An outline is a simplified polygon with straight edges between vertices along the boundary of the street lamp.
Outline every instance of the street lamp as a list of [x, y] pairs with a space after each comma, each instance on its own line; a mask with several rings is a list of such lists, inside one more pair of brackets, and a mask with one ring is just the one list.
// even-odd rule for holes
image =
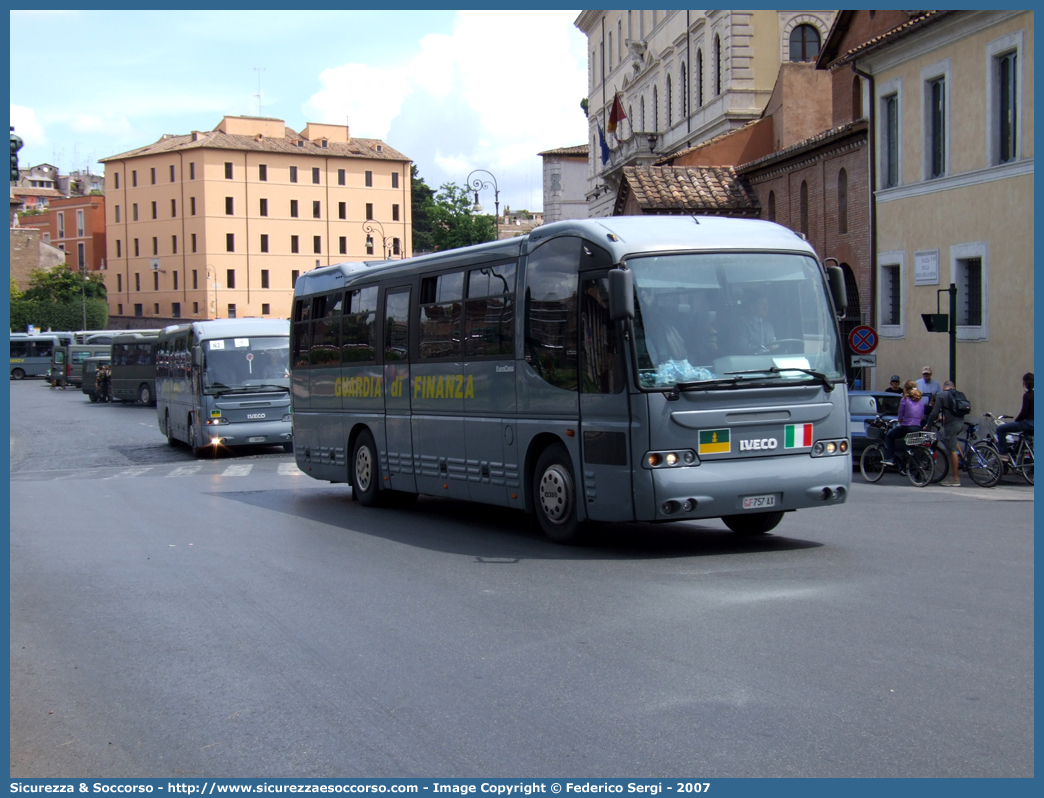
[[215, 319], [219, 318], [218, 289], [219, 291], [220, 286], [218, 282], [218, 273], [216, 267], [211, 264], [207, 264], [206, 271], [208, 279], [213, 275], [214, 285], [214, 317]]
[[[499, 226], [499, 192], [496, 179], [493, 174], [485, 170], [478, 169], [471, 172], [467, 179], [467, 184], [473, 190], [475, 198], [475, 203], [472, 211], [477, 214], [482, 212], [482, 208], [479, 202], [478, 192], [492, 187], [494, 191], [495, 203], [495, 226]], [[487, 181], [480, 177], [473, 177], [479, 173], [488, 174], [491, 181]]]
[[363, 225], [364, 232], [367, 233], [367, 246], [373, 245], [372, 233], [378, 232], [382, 240], [382, 254], [385, 259], [389, 259], [387, 243], [388, 239], [384, 233], [383, 226], [377, 220], [368, 220]]

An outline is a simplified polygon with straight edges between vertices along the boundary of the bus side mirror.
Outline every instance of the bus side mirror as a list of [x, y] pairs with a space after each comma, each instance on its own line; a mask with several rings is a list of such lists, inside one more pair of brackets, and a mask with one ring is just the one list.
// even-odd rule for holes
[[838, 266], [827, 266], [826, 269], [831, 292], [837, 316], [841, 317], [846, 314], [847, 306], [847, 294], [843, 270]]
[[197, 346], [192, 348], [192, 364], [197, 367], [202, 367], [202, 349]]
[[633, 276], [629, 269], [615, 268], [609, 271], [609, 308], [610, 320], [615, 321], [634, 318], [634, 299]]

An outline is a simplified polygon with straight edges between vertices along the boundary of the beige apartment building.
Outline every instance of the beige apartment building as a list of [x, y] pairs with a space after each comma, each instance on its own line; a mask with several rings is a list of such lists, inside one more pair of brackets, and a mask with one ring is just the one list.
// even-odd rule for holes
[[288, 318], [296, 276], [310, 269], [339, 262], [409, 257], [412, 253], [410, 159], [379, 140], [352, 138], [346, 126], [309, 123], [299, 134], [279, 119], [226, 116], [214, 130], [164, 136], [153, 144], [100, 160], [105, 165], [107, 257], [106, 284], [113, 326], [160, 326], [173, 320], [242, 317]]

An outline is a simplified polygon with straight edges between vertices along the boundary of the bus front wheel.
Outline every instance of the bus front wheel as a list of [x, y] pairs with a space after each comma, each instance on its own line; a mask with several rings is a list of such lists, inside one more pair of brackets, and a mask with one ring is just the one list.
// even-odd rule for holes
[[199, 456], [204, 451], [203, 447], [199, 447], [196, 443], [197, 437], [197, 431], [195, 419], [193, 416], [189, 421], [188, 438], [188, 443], [192, 456]]
[[25, 378], [25, 373], [23, 369], [19, 368], [12, 369], [11, 376], [16, 380], [21, 380]]
[[149, 385], [144, 383], [139, 386], [139, 400], [141, 404], [147, 406], [152, 404], [152, 394]]
[[554, 443], [543, 450], [536, 463], [533, 482], [535, 515], [540, 528], [549, 539], [557, 543], [575, 545], [585, 541], [587, 528], [577, 517], [577, 496], [576, 485], [568, 452], [561, 443]]
[[722, 521], [735, 533], [747, 536], [762, 535], [772, 530], [779, 524], [783, 517], [783, 512], [766, 512], [746, 515], [737, 515], [723, 516]]
[[377, 506], [379, 502], [379, 468], [375, 443], [371, 433], [367, 430], [363, 430], [356, 439], [352, 454], [353, 495], [363, 505], [369, 507]]

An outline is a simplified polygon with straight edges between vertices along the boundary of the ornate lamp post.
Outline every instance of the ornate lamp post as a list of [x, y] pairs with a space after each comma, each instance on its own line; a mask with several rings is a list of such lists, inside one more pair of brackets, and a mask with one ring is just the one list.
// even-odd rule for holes
[[[496, 179], [494, 175], [486, 170], [479, 169], [471, 171], [467, 179], [468, 186], [474, 191], [475, 201], [473, 212], [477, 214], [482, 212], [482, 208], [479, 202], [478, 194], [480, 190], [485, 190], [492, 187], [494, 191], [495, 205], [495, 225], [499, 236], [499, 192]], [[475, 177], [479, 173], [489, 175], [490, 180], [488, 181], [481, 177]]]
[[389, 239], [385, 236], [382, 224], [375, 220], [368, 220], [363, 225], [364, 232], [367, 233], [367, 246], [372, 246], [373, 239], [371, 234], [378, 233], [382, 240], [382, 254], [385, 259], [389, 258], [387, 243]]

